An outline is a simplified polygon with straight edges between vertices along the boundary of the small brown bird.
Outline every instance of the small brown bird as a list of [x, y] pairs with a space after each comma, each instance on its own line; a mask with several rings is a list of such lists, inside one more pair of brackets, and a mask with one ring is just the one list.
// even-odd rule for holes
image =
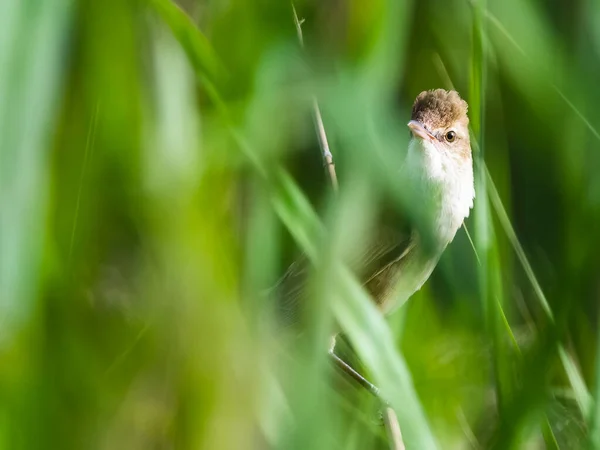
[[[381, 228], [376, 238], [367, 248], [355, 270], [376, 303], [384, 313], [388, 313], [403, 303], [427, 281], [444, 250], [453, 238], [472, 208], [475, 195], [472, 158], [468, 128], [467, 103], [454, 91], [437, 89], [419, 93], [413, 105], [411, 119], [408, 126], [412, 134], [405, 162], [400, 174], [411, 188], [411, 203], [418, 206], [412, 214], [413, 229], [407, 235], [389, 226]], [[302, 286], [305, 270], [303, 261], [292, 265], [276, 286], [279, 308], [286, 323], [294, 323], [300, 319], [303, 290]]]

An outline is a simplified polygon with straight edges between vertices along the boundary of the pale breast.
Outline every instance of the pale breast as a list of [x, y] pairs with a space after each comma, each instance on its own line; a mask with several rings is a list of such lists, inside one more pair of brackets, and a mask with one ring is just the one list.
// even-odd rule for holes
[[473, 174], [472, 161], [470, 157], [466, 159], [447, 153], [442, 152], [429, 143], [413, 139], [409, 148], [404, 172], [405, 176], [409, 177], [418, 191], [419, 202], [424, 204], [432, 213], [431, 217], [435, 224], [433, 230], [437, 239], [443, 247], [452, 241], [458, 229], [469, 214], [475, 196]]

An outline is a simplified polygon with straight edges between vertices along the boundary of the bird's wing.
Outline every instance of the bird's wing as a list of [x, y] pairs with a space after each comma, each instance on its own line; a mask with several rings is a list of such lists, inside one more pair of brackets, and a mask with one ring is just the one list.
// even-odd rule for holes
[[[354, 255], [348, 265], [362, 283], [370, 292], [378, 304], [383, 301], [384, 288], [389, 289], [388, 283], [382, 283], [381, 277], [386, 275], [386, 271], [401, 264], [401, 262], [414, 247], [414, 241], [409, 234], [396, 231], [392, 228], [382, 227], [373, 239], [364, 246], [364, 250]], [[307, 257], [303, 256], [294, 262], [271, 290], [270, 295], [276, 299], [278, 317], [284, 326], [291, 326], [301, 321], [304, 314], [304, 306], [307, 302], [304, 298], [307, 279], [311, 266]]]

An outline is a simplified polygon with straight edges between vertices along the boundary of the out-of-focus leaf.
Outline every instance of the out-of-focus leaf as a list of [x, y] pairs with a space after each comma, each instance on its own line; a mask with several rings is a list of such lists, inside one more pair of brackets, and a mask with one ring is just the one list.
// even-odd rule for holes
[[596, 345], [597, 345], [594, 387], [594, 393], [593, 406], [588, 423], [589, 431], [589, 437], [590, 447], [596, 449], [600, 449], [600, 331], [599, 329]]
[[[409, 449], [430, 449], [438, 447], [421, 407], [406, 364], [396, 348], [389, 327], [364, 290], [347, 269], [340, 265], [335, 265], [332, 269], [332, 306], [335, 317], [348, 335], [361, 358], [373, 374], [383, 393], [383, 397], [392, 404], [398, 416], [405, 442]], [[307, 229], [319, 229], [319, 220], [302, 193], [288, 177], [282, 177], [282, 190], [275, 200], [276, 210], [304, 250], [314, 263], [318, 263], [315, 243], [306, 233]]]
[[369, 368], [382, 392], [382, 396], [393, 405], [399, 420], [405, 443], [409, 449], [433, 449], [438, 447], [421, 406], [408, 369], [404, 360], [395, 347], [389, 327], [364, 290], [345, 268], [338, 267], [336, 271], [340, 281], [340, 291], [332, 298], [332, 305], [335, 316], [348, 335], [361, 358]]
[[[586, 126], [596, 139], [600, 140], [600, 133], [589, 120], [564, 93], [556, 78], [557, 67], [568, 72], [569, 66], [563, 63], [564, 57], [549, 30], [547, 24], [540, 20], [540, 15], [536, 13], [534, 6], [528, 2], [521, 2], [518, 8], [520, 14], [515, 15], [514, 11], [518, 7], [509, 4], [514, 0], [511, 0], [502, 5], [501, 12], [510, 15], [511, 20], [502, 20], [504, 16], [498, 17], [491, 11], [485, 8], [484, 13], [492, 29], [501, 36], [496, 42], [503, 38], [509, 45], [501, 42], [496, 47], [506, 67], [512, 70], [514, 79], [529, 96], [534, 99], [545, 97], [544, 89], [551, 88], [558, 96]], [[572, 80], [574, 76], [566, 76], [566, 80]], [[510, 22], [510, 28], [506, 25]]]
[[215, 84], [222, 81], [222, 79], [225, 75], [225, 71], [223, 66], [205, 35], [196, 27], [188, 16], [174, 3], [170, 0], [148, 0], [171, 30], [187, 54], [195, 70], [200, 74], [204, 75]]
[[317, 250], [316, 241], [324, 238], [322, 225], [305, 196], [293, 181], [283, 170], [278, 177], [278, 188], [275, 192], [273, 199], [274, 207], [280, 218], [287, 227], [309, 258], [315, 262], [319, 254]]
[[[524, 269], [529, 280], [532, 284], [537, 295], [538, 300], [547, 316], [552, 323], [554, 322], [554, 315], [521, 245], [512, 226], [490, 175], [486, 168], [486, 174], [488, 186], [488, 193], [496, 212], [505, 231]], [[559, 343], [558, 352], [565, 371], [572, 386], [579, 406], [584, 417], [588, 417], [590, 411], [591, 401], [591, 397], [579, 370], [573, 360], [571, 355], [565, 350], [563, 345]]]
[[512, 245], [524, 269], [529, 280], [532, 284], [544, 311], [550, 320], [555, 320], [548, 302], [528, 260], [512, 226], [509, 218], [503, 205], [490, 174], [486, 167], [484, 169], [484, 175], [488, 184], [488, 195], [499, 218], [500, 222]]
[[573, 358], [565, 349], [563, 345], [559, 345], [558, 350], [561, 361], [573, 389], [574, 395], [583, 417], [588, 418], [591, 412], [592, 404], [593, 406], [592, 398], [589, 392], [577, 366]]
[[41, 251], [45, 235], [45, 221], [48, 186], [49, 140], [51, 128], [56, 118], [57, 100], [62, 89], [61, 76], [64, 69], [64, 53], [70, 22], [72, 4], [70, 0], [51, 0], [43, 2], [27, 0], [6, 0], [0, 4], [0, 92], [0, 213], [0, 306], [1, 325], [0, 340], [7, 337], [14, 320], [21, 320], [30, 310], [40, 277]]

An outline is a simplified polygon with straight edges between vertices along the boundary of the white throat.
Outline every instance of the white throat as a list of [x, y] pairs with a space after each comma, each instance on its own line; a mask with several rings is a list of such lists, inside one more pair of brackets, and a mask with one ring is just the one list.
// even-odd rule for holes
[[443, 248], [452, 241], [455, 235], [472, 208], [475, 195], [473, 173], [472, 159], [470, 155], [466, 159], [463, 155], [435, 146], [431, 142], [417, 138], [411, 138], [405, 166], [406, 173], [421, 191], [422, 199], [433, 214], [434, 224], [433, 232]]

